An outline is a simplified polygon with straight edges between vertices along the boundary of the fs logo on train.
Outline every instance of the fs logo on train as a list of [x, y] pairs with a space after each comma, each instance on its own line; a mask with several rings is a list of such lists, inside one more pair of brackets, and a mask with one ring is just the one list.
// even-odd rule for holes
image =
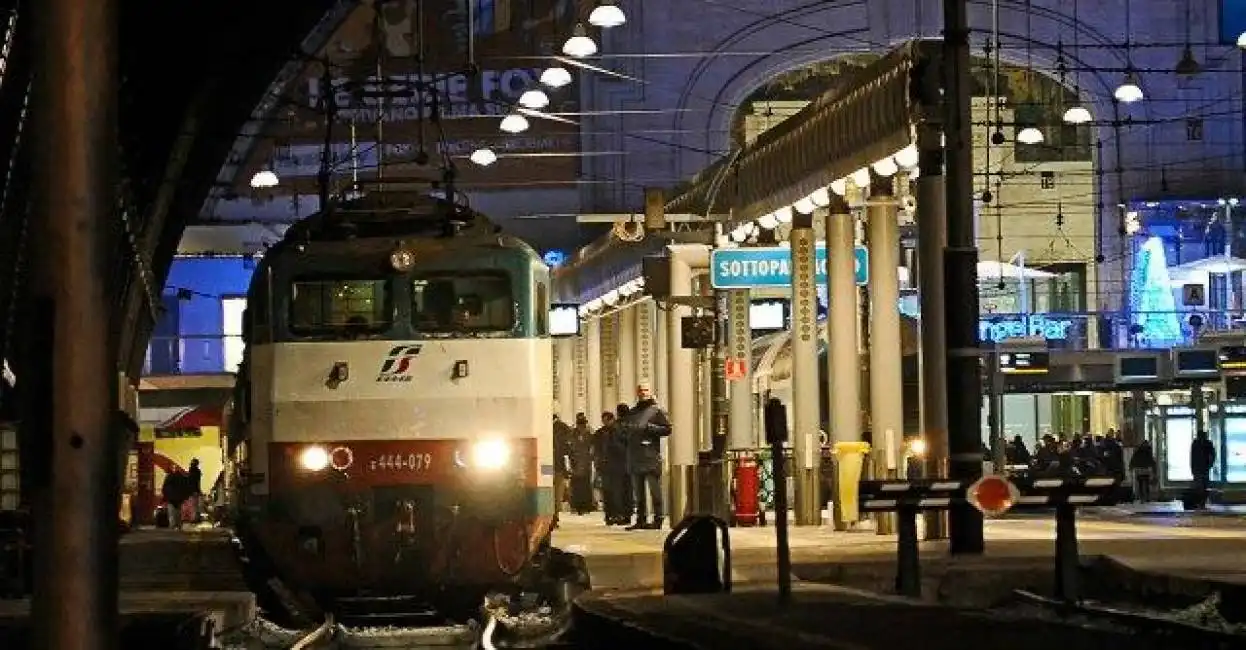
[[413, 378], [410, 373], [414, 359], [418, 356], [422, 349], [422, 345], [401, 345], [393, 348], [387, 355], [380, 368], [376, 382], [411, 382]]

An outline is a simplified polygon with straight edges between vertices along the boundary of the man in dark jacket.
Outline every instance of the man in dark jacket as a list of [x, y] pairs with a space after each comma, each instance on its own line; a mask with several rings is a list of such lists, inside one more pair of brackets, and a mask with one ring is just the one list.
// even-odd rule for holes
[[[660, 443], [662, 438], [671, 435], [671, 425], [665, 412], [658, 406], [647, 385], [643, 384], [637, 387], [637, 402], [622, 423], [621, 429], [625, 433], [627, 442], [627, 467], [633, 483], [637, 516], [634, 524], [627, 529], [661, 529], [664, 517], [662, 486], [662, 460]], [[646, 499], [646, 491], [652, 502], [653, 522], [648, 519], [649, 503]]]
[[1208, 492], [1211, 486], [1211, 472], [1216, 460], [1216, 450], [1206, 431], [1200, 431], [1192, 442], [1190, 452], [1190, 465], [1193, 478], [1193, 484], [1185, 501], [1188, 508], [1193, 509], [1202, 509], [1206, 507], [1208, 500]]

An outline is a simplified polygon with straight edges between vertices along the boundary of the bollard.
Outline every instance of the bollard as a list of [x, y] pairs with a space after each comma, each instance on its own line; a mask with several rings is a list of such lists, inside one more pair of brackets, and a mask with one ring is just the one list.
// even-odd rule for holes
[[754, 526], [758, 524], [760, 512], [759, 499], [760, 482], [759, 467], [756, 459], [750, 452], [741, 452], [734, 466], [734, 480], [732, 521], [735, 526]]
[[1074, 505], [1066, 502], [1056, 506], [1055, 574], [1055, 595], [1058, 600], [1071, 604], [1078, 602], [1078, 573], [1080, 564], [1076, 528], [1076, 513]]
[[906, 504], [897, 508], [897, 558], [896, 593], [902, 596], [917, 598], [921, 598], [921, 584], [919, 546], [917, 527], [918, 507]]
[[[731, 592], [731, 554], [728, 527], [725, 521], [715, 516], [694, 514], [687, 516], [677, 524], [666, 538], [663, 548], [664, 593], [669, 595]], [[721, 551], [721, 572], [718, 539], [719, 532], [722, 536]]]

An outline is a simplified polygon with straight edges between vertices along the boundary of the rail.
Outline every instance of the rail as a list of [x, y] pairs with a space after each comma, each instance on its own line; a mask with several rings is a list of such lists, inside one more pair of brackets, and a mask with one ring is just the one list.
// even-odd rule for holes
[[317, 628], [302, 638], [292, 646], [290, 650], [308, 650], [316, 644], [328, 639], [336, 628], [336, 622], [333, 614], [326, 614], [324, 622]]

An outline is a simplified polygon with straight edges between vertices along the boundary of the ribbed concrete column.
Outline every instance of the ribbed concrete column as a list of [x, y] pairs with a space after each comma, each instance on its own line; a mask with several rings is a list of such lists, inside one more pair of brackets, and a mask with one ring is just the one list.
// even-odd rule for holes
[[828, 269], [827, 275], [828, 315], [828, 342], [827, 369], [831, 427], [829, 432], [836, 459], [836, 480], [833, 486], [833, 507], [835, 528], [843, 530], [859, 519], [858, 500], [855, 486], [860, 476], [863, 457], [860, 411], [861, 399], [858, 324], [860, 319], [855, 264], [855, 223], [848, 206], [838, 197], [834, 197], [825, 223]]
[[602, 411], [602, 383], [601, 379], [602, 363], [601, 318], [592, 318], [586, 321], [584, 328], [584, 336], [587, 342], [585, 371], [587, 396], [585, 406], [590, 422], [594, 421]]
[[812, 227], [812, 216], [796, 214], [793, 219], [790, 237], [792, 290], [791, 298], [792, 410], [791, 442], [794, 453], [795, 521], [796, 526], [816, 526], [821, 524], [821, 506], [818, 475], [821, 461], [818, 389], [816, 263], [815, 236]]
[[[652, 371], [654, 391], [659, 404], [669, 404], [670, 397], [669, 384], [669, 360], [668, 329], [666, 319], [666, 312], [658, 309], [656, 303], [649, 303], [649, 309], [651, 316], [651, 327], [653, 335]], [[666, 480], [669, 484], [671, 457], [670, 443], [669, 438], [664, 438], [661, 443]], [[667, 494], [672, 493], [668, 484]]]
[[[572, 415], [580, 413], [587, 413], [588, 407], [588, 339], [586, 333], [582, 334], [574, 338], [572, 347], [574, 370], [572, 386], [573, 398]], [[582, 332], [587, 332], [587, 323], [583, 324]]]
[[613, 410], [619, 399], [618, 368], [619, 353], [618, 344], [618, 312], [604, 316], [599, 319], [599, 327], [601, 362], [599, 378], [601, 386], [600, 408], [589, 415], [590, 422], [595, 423], [599, 420], [601, 412], [605, 410]]
[[731, 362], [738, 363], [743, 362], [744, 376], [729, 379], [728, 388], [729, 403], [728, 448], [732, 450], [751, 450], [759, 448], [760, 444], [754, 426], [754, 415], [752, 389], [752, 342], [750, 318], [750, 290], [729, 290], [728, 303], [728, 355]]
[[[902, 345], [900, 315], [898, 309], [899, 292], [898, 261], [898, 203], [894, 195], [893, 178], [873, 178], [867, 206], [868, 220], [870, 318], [870, 418], [875, 476], [893, 476], [899, 468], [903, 429]], [[879, 519], [879, 534], [890, 534], [891, 518], [883, 517]]]
[[556, 403], [555, 412], [563, 422], [574, 423], [575, 407], [575, 381], [576, 377], [575, 362], [575, 341], [569, 338], [553, 340], [554, 364], [554, 391]]
[[[621, 311], [618, 316], [617, 328], [618, 370], [618, 387], [615, 405], [621, 402], [633, 403], [637, 384], [637, 340], [636, 336], [637, 306], [631, 306]], [[607, 408], [613, 408], [613, 404]]]

